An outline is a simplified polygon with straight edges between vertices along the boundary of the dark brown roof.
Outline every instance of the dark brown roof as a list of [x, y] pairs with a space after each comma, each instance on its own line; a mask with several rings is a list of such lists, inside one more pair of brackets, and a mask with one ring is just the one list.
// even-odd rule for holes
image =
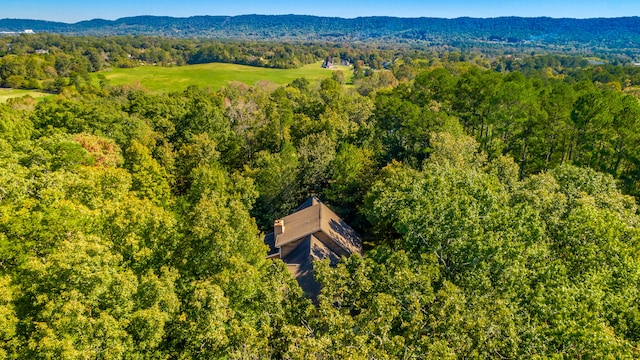
[[270, 233], [265, 235], [264, 239], [264, 243], [268, 246], [269, 246], [269, 250], [267, 256], [268, 257], [270, 257], [279, 253], [279, 249], [275, 247], [275, 238], [274, 233]]
[[321, 286], [315, 279], [313, 275], [313, 264], [315, 260], [320, 260], [329, 259], [331, 265], [336, 266], [340, 259], [339, 256], [336, 254], [318, 238], [313, 235], [309, 235], [290, 253], [286, 257], [282, 259], [286, 264], [291, 275], [297, 279], [299, 284], [307, 296], [314, 299], [319, 295]]
[[311, 196], [297, 208], [295, 209], [293, 213], [294, 213], [312, 206], [322, 202], [315, 196]]
[[362, 250], [362, 243], [357, 233], [316, 197], [310, 197], [291, 214], [276, 221], [274, 228], [280, 228], [283, 224], [284, 232], [275, 229], [275, 233], [266, 234], [264, 240], [270, 249], [268, 256], [274, 258], [279, 257], [287, 264], [289, 272], [296, 278], [301, 287], [310, 298], [315, 300], [320, 290], [320, 285], [313, 276], [313, 264], [315, 260], [329, 259], [331, 265], [336, 265], [339, 261], [341, 256], [346, 256], [356, 253], [360, 254]]
[[275, 236], [275, 247], [280, 247], [314, 233], [321, 232], [330, 237], [340, 249], [335, 249], [335, 251], [348, 255], [354, 253], [361, 253], [362, 249], [362, 243], [357, 233], [332, 211], [316, 198], [312, 197], [300, 206], [301, 209], [296, 212], [281, 219], [284, 223], [285, 232]]

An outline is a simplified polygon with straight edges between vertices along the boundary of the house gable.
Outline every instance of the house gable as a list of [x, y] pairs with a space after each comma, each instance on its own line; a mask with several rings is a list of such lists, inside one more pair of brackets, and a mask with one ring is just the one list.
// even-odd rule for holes
[[276, 221], [277, 225], [275, 231], [275, 247], [279, 248], [306, 236], [313, 234], [323, 233], [319, 235], [326, 239], [329, 246], [341, 255], [348, 255], [354, 253], [361, 253], [362, 249], [362, 243], [358, 234], [345, 222], [325, 205], [315, 197], [312, 197], [301, 205], [296, 212]]
[[289, 271], [296, 279], [307, 295], [312, 298], [316, 297], [319, 292], [320, 287], [313, 277], [313, 261], [318, 260], [329, 259], [331, 265], [337, 265], [341, 256], [348, 256], [354, 253], [360, 254], [362, 250], [362, 243], [358, 234], [316, 197], [311, 197], [298, 207], [295, 212], [274, 222], [274, 233], [267, 234], [264, 239], [266, 243], [270, 248], [267, 258], [279, 258], [286, 263]]
[[284, 231], [280, 233], [275, 230], [275, 246], [280, 247], [316, 232], [320, 230], [320, 212], [321, 208], [319, 204], [317, 204], [310, 207], [306, 208], [278, 220], [284, 224]]

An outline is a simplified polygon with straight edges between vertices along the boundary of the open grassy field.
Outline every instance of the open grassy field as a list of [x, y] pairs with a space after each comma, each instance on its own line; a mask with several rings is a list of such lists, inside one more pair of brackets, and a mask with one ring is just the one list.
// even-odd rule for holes
[[217, 89], [233, 81], [237, 81], [252, 85], [259, 81], [264, 80], [281, 85], [287, 84], [297, 78], [305, 78], [312, 82], [331, 76], [332, 71], [341, 70], [345, 73], [346, 81], [350, 80], [351, 72], [347, 66], [338, 66], [334, 69], [323, 69], [320, 62], [295, 69], [272, 69], [232, 64], [216, 63], [169, 67], [159, 67], [150, 65], [126, 69], [114, 68], [108, 71], [104, 71], [93, 75], [97, 82], [98, 74], [104, 75], [111, 85], [138, 83], [149, 90], [159, 92], [183, 90], [192, 85]]
[[23, 96], [28, 95], [36, 99], [51, 96], [55, 96], [51, 94], [44, 92], [32, 90], [26, 90], [10, 89], [0, 88], [0, 103], [4, 103], [9, 99]]

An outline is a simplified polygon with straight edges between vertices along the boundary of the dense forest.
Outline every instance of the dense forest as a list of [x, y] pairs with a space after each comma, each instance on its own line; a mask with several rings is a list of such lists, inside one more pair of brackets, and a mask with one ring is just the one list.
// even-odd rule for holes
[[[41, 84], [52, 79], [57, 96], [37, 102], [27, 96], [0, 105], [0, 359], [128, 359], [283, 358], [287, 359], [538, 358], [634, 358], [640, 356], [640, 217], [637, 198], [640, 194], [640, 68], [567, 55], [497, 56], [489, 58], [473, 52], [416, 53], [399, 59], [398, 50], [368, 46], [362, 48], [319, 44], [291, 48], [314, 59], [332, 56], [366, 61], [367, 67], [349, 86], [340, 71], [316, 84], [300, 78], [287, 85], [230, 83], [221, 89], [190, 88], [181, 92], [151, 93], [139, 87], [91, 83], [86, 74], [125, 59], [140, 61], [155, 49], [163, 49], [172, 60], [186, 62], [209, 56], [207, 48], [238, 49], [238, 53], [287, 51], [287, 44], [209, 43], [142, 37], [76, 38], [53, 35], [7, 37], [0, 62], [0, 79]], [[316, 304], [306, 298], [282, 262], [267, 260], [261, 237], [277, 218], [289, 213], [310, 195], [318, 196], [366, 238], [366, 253], [343, 259], [337, 267], [317, 262], [314, 274], [323, 287]]]
[[637, 57], [640, 34], [636, 31], [640, 24], [640, 17], [584, 19], [523, 18], [518, 17], [480, 18], [458, 18], [454, 19], [430, 18], [361, 17], [353, 19], [296, 15], [243, 15], [239, 16], [197, 16], [186, 18], [178, 18], [158, 16], [142, 16], [123, 18], [112, 21], [97, 19], [70, 24], [45, 21], [18, 19], [0, 19], [0, 31], [21, 32], [27, 29], [35, 31], [73, 35], [146, 35], [191, 38], [240, 39], [249, 40], [367, 42], [372, 43], [408, 43], [425, 47], [468, 50], [480, 47], [486, 49], [542, 49], [567, 52], [616, 53]]

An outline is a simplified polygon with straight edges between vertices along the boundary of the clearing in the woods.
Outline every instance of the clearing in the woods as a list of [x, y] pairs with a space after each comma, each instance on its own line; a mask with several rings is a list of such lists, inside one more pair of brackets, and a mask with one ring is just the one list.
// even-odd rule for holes
[[347, 82], [351, 77], [351, 71], [348, 66], [337, 66], [333, 69], [326, 69], [321, 67], [321, 61], [295, 69], [276, 69], [224, 63], [215, 63], [169, 67], [164, 67], [149, 65], [132, 68], [113, 68], [109, 70], [93, 74], [97, 83], [99, 74], [103, 75], [111, 85], [138, 84], [151, 91], [158, 92], [178, 91], [183, 90], [192, 85], [217, 89], [233, 81], [237, 81], [252, 85], [260, 81], [268, 81], [280, 85], [284, 85], [290, 83], [297, 78], [305, 78], [312, 82], [331, 76], [332, 71], [340, 70], [344, 72]]

